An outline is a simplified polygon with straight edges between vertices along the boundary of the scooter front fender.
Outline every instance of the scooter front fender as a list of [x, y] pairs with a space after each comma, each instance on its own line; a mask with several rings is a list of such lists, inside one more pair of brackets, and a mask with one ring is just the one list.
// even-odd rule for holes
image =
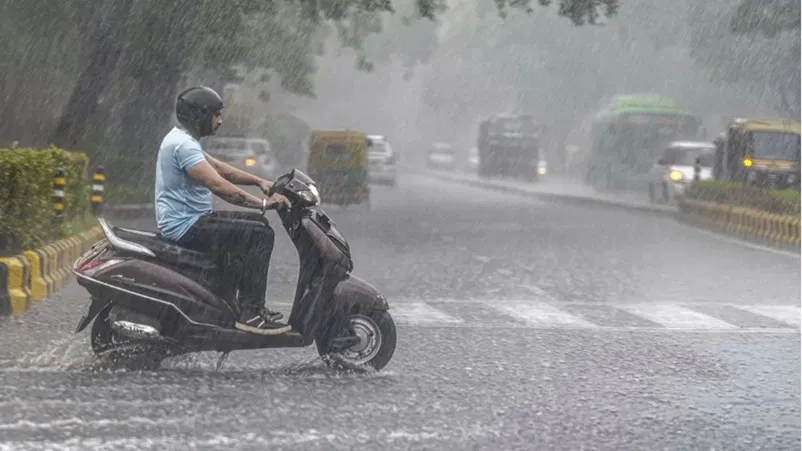
[[92, 301], [90, 305], [87, 313], [83, 316], [79, 322], [77, 327], [75, 333], [78, 333], [84, 330], [101, 312], [112, 304], [112, 301], [108, 301], [98, 298], [92, 298]]
[[355, 276], [349, 274], [346, 278], [339, 282], [333, 293], [333, 300], [338, 310], [353, 311], [353, 310], [366, 311], [386, 311], [390, 309], [386, 299], [375, 287], [363, 280]]

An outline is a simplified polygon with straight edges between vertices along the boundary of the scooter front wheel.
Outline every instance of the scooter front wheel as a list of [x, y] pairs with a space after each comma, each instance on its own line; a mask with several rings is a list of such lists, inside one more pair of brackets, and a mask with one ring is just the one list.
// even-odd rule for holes
[[[396, 326], [389, 312], [377, 310], [368, 314], [364, 313], [353, 313], [344, 318], [334, 321], [327, 331], [316, 338], [317, 349], [324, 362], [331, 368], [339, 370], [358, 370], [367, 369], [380, 370], [389, 363], [395, 351], [397, 338]], [[347, 348], [339, 344], [348, 341]]]

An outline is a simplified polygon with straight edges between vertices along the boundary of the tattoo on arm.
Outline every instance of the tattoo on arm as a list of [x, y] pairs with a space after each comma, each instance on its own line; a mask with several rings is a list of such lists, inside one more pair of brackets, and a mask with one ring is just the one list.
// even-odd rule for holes
[[222, 199], [232, 204], [250, 208], [261, 208], [262, 204], [261, 199], [257, 198], [253, 196], [246, 196], [245, 194], [237, 192], [232, 193], [224, 193], [218, 194]]
[[238, 179], [236, 174], [232, 172], [226, 171], [221, 171], [220, 174], [224, 179], [232, 183], [236, 183]]
[[213, 166], [216, 171], [226, 180], [236, 185], [257, 185], [261, 179], [253, 175], [222, 162], [212, 157], [205, 153], [207, 159]]

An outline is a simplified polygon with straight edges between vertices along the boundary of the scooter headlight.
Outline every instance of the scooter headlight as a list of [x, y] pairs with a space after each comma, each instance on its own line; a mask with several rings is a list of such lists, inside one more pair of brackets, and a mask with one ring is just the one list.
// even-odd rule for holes
[[315, 205], [320, 203], [320, 198], [319, 193], [317, 189], [314, 185], [309, 185], [309, 189], [303, 191], [299, 193], [306, 201], [310, 202]]

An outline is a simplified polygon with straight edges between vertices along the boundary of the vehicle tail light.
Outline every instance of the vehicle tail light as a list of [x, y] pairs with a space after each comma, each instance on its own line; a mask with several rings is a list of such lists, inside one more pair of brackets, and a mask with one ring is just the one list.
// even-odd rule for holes
[[91, 277], [98, 272], [103, 270], [111, 266], [115, 265], [124, 261], [123, 259], [112, 259], [106, 260], [94, 259], [80, 266], [77, 270], [78, 273]]

